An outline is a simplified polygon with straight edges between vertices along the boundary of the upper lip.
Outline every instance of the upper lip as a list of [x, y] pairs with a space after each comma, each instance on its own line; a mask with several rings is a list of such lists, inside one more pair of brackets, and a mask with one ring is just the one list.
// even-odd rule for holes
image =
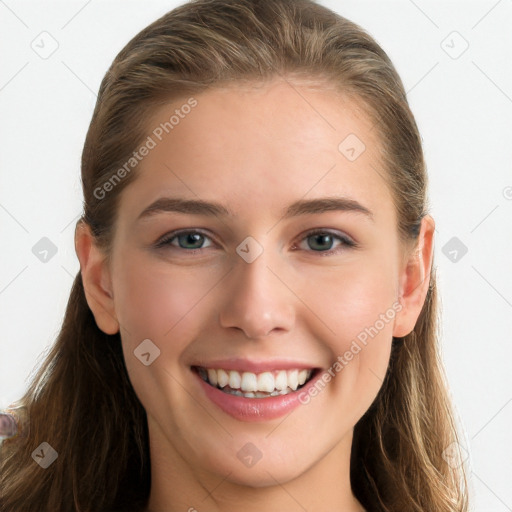
[[191, 365], [193, 367], [201, 367], [207, 369], [222, 369], [243, 372], [261, 373], [267, 371], [295, 369], [314, 369], [319, 367], [314, 366], [309, 363], [298, 361], [293, 361], [285, 359], [262, 360], [252, 360], [240, 358], [232, 358], [205, 362], [205, 361], [196, 363]]

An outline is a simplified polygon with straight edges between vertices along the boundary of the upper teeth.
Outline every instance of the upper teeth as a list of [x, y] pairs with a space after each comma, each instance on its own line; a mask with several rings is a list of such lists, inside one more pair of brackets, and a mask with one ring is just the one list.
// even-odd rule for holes
[[232, 370], [216, 369], [208, 369], [200, 368], [199, 371], [204, 380], [208, 380], [211, 385], [223, 388], [227, 386], [233, 389], [239, 389], [244, 392], [255, 392], [259, 391], [264, 392], [283, 391], [289, 388], [294, 391], [308, 380], [313, 370], [300, 369], [268, 371], [257, 374], [250, 372], [240, 372]]

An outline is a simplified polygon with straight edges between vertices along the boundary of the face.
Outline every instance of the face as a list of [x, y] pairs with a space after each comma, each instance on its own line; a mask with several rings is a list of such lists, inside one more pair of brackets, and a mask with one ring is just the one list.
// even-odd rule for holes
[[399, 297], [403, 272], [403, 251], [398, 235], [395, 208], [384, 176], [376, 130], [355, 101], [327, 89], [276, 80], [256, 87], [232, 86], [195, 95], [196, 106], [180, 110], [179, 120], [160, 141], [154, 131], [188, 100], [161, 107], [146, 127], [155, 144], [137, 166], [138, 177], [122, 192], [109, 273], [113, 315], [119, 323], [126, 366], [133, 386], [147, 413], [151, 440], [184, 461], [196, 474], [227, 475], [232, 482], [263, 486], [295, 478], [321, 462], [348, 452], [354, 426], [374, 400], [385, 376], [400, 311]]

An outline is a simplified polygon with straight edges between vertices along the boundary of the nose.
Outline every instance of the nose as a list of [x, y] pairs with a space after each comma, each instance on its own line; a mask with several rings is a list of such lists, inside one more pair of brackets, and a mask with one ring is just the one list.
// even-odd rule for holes
[[283, 333], [291, 330], [295, 320], [295, 314], [294, 295], [287, 286], [279, 271], [274, 269], [277, 265], [269, 263], [265, 251], [254, 262], [248, 263], [241, 258], [235, 260], [235, 267], [229, 276], [229, 281], [226, 285], [225, 294], [226, 298], [222, 305], [219, 316], [220, 325], [225, 328], [242, 331], [248, 339], [258, 339], [274, 333]]

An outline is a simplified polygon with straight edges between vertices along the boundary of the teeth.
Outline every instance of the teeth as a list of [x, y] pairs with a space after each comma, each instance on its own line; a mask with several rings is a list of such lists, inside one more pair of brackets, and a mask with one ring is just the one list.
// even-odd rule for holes
[[[253, 373], [248, 372], [244, 372], [242, 375], [240, 387], [243, 391], [247, 392], [251, 392], [259, 390], [258, 383], [258, 377]], [[230, 387], [235, 387], [234, 385]]]
[[217, 373], [217, 382], [218, 386], [222, 388], [228, 385], [229, 380], [229, 376], [227, 372], [221, 369], [222, 370], [211, 370]]
[[250, 372], [227, 371], [222, 369], [210, 369], [198, 368], [199, 373], [204, 380], [228, 393], [249, 398], [259, 398], [282, 395], [295, 391], [307, 381], [311, 376], [313, 370], [300, 369], [268, 371], [257, 374]]
[[208, 369], [207, 373], [209, 382], [213, 385], [216, 386], [218, 382], [217, 373], [218, 372], [212, 369]]
[[287, 372], [283, 370], [277, 373], [275, 380], [275, 388], [278, 390], [284, 390], [288, 387], [288, 383]]
[[284, 391], [273, 391], [272, 393], [256, 392], [250, 392], [244, 393], [239, 390], [235, 390], [228, 388], [223, 389], [223, 391], [228, 394], [234, 394], [232, 395], [248, 398], [265, 398], [288, 394], [292, 390]]
[[274, 391], [275, 387], [275, 380], [273, 374], [270, 372], [264, 372], [259, 374], [257, 380], [257, 389], [261, 391], [270, 392]]
[[241, 377], [239, 372], [235, 371], [230, 371], [229, 374], [229, 386], [234, 389], [239, 389], [241, 385]]
[[308, 377], [308, 371], [304, 369], [298, 372], [298, 383], [299, 385], [303, 385], [307, 379]]
[[292, 370], [292, 371], [288, 373], [288, 386], [292, 388], [295, 392], [298, 386], [298, 370]]

